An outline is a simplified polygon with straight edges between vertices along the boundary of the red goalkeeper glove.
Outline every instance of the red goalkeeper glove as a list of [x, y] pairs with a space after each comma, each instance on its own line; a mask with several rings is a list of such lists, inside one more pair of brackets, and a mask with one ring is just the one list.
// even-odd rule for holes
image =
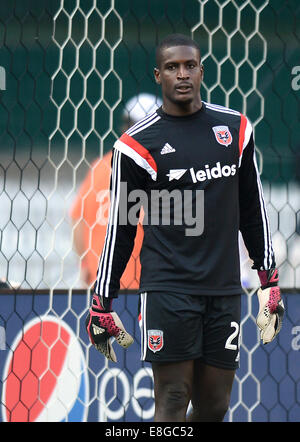
[[94, 294], [91, 307], [86, 319], [86, 328], [91, 342], [99, 352], [103, 353], [106, 358], [114, 362], [117, 362], [116, 354], [113, 349], [111, 339], [115, 338], [118, 344], [127, 349], [133, 342], [133, 338], [125, 329], [117, 313], [111, 310], [111, 304], [112, 300], [108, 301]]
[[278, 270], [274, 268], [269, 270], [258, 271], [258, 275], [261, 283], [261, 287], [258, 291], [257, 294], [259, 302], [259, 311], [256, 322], [261, 331], [260, 334], [262, 340], [264, 344], [271, 342], [279, 332], [281, 328], [285, 309], [281, 296], [280, 288], [278, 286]]

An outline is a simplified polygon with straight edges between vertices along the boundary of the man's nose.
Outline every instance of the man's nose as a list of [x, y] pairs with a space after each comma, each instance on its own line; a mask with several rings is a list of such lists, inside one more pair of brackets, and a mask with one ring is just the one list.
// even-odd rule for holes
[[178, 79], [184, 79], [189, 78], [189, 74], [187, 69], [186, 66], [182, 65], [179, 65], [178, 71], [177, 75]]

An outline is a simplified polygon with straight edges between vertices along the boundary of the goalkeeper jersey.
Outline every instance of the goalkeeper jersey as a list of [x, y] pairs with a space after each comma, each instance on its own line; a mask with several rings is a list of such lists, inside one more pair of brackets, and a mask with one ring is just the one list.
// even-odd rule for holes
[[229, 295], [241, 293], [238, 235], [240, 230], [255, 269], [269, 269], [275, 265], [269, 225], [256, 158], [252, 127], [247, 117], [234, 110], [217, 105], [202, 102], [202, 108], [189, 116], [170, 116], [160, 108], [137, 123], [124, 133], [114, 144], [110, 185], [111, 191], [111, 207], [104, 247], [100, 258], [94, 292], [105, 297], [117, 297], [120, 286], [120, 279], [132, 252], [136, 233], [136, 224], [142, 207], [144, 214], [144, 239], [140, 256], [141, 268], [140, 292], [152, 290], [197, 295]]

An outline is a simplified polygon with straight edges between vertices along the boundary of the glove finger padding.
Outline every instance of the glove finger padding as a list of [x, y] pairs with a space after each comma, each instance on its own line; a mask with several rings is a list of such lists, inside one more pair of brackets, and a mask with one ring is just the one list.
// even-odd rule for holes
[[284, 305], [280, 295], [280, 288], [277, 286], [264, 289], [265, 290], [259, 289], [257, 293], [259, 302], [259, 312], [257, 317], [256, 322], [258, 326], [261, 330], [261, 338], [264, 344], [271, 342], [279, 332], [281, 328], [284, 314]]
[[118, 362], [111, 341], [114, 336], [118, 344], [124, 348], [128, 348], [133, 342], [133, 338], [125, 329], [117, 313], [113, 312], [108, 313], [96, 312], [91, 309], [86, 319], [86, 326], [91, 342], [99, 352], [103, 353], [106, 358], [114, 362]]
[[117, 314], [118, 313], [112, 312], [111, 314], [117, 327], [119, 328], [119, 332], [115, 337], [116, 340], [118, 344], [124, 348], [128, 348], [133, 342], [134, 340], [132, 336], [126, 331], [122, 322]]

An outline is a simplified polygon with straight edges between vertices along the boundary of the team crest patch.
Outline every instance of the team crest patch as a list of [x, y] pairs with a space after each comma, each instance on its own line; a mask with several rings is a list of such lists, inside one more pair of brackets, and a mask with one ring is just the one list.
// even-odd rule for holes
[[218, 143], [224, 146], [229, 146], [232, 142], [232, 136], [228, 126], [216, 126], [212, 127], [213, 131], [214, 131], [215, 137]]
[[159, 330], [148, 330], [148, 348], [155, 353], [159, 351], [163, 348], [164, 341], [163, 340], [163, 331]]

